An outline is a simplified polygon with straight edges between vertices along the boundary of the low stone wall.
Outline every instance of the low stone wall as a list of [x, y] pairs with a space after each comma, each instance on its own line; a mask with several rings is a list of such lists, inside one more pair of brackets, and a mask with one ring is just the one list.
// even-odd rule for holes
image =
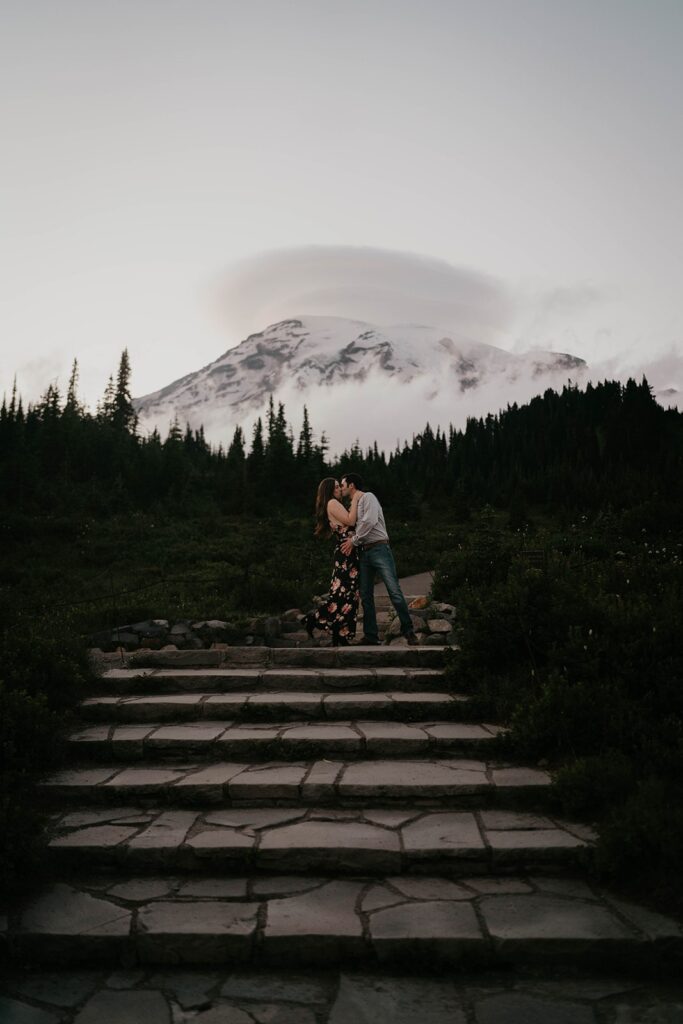
[[[215, 619], [201, 620], [182, 620], [152, 619], [121, 626], [94, 634], [90, 638], [91, 647], [105, 652], [145, 650], [186, 650], [219, 649], [230, 646], [295, 646], [312, 644], [300, 623], [303, 612], [299, 609], [290, 609], [279, 616], [267, 616], [229, 621]], [[453, 606], [418, 597], [410, 605], [413, 627], [421, 643], [431, 645], [453, 644], [455, 611]], [[398, 645], [406, 642], [400, 635], [400, 625], [393, 610], [378, 612], [378, 621], [386, 643]]]

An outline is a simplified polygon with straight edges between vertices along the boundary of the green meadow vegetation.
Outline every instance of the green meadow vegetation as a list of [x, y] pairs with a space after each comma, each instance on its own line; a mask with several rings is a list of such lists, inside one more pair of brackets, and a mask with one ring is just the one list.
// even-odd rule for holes
[[94, 414], [78, 401], [76, 365], [64, 397], [52, 386], [38, 404], [26, 410], [16, 392], [0, 407], [0, 832], [3, 836], [0, 883], [4, 897], [20, 895], [42, 871], [41, 817], [31, 796], [36, 777], [62, 764], [64, 738], [75, 706], [93, 678], [86, 651], [91, 633], [151, 617], [240, 619], [308, 604], [329, 582], [330, 547], [312, 539], [312, 505], [319, 479], [351, 468], [363, 474], [384, 505], [401, 575], [436, 568], [435, 595], [456, 605], [461, 636], [447, 669], [454, 689], [469, 691], [479, 712], [511, 726], [505, 744], [510, 755], [549, 765], [555, 775], [553, 797], [560, 811], [598, 824], [598, 868], [605, 879], [618, 880], [638, 893], [683, 910], [683, 887], [677, 870], [683, 856], [683, 547], [683, 414], [658, 406], [646, 381], [563, 389], [446, 432], [426, 429], [392, 454], [357, 446], [332, 459], [323, 434], [316, 439], [307, 415], [296, 437], [281, 406], [273, 406], [248, 441], [238, 427], [226, 446], [210, 447], [201, 432], [172, 423], [167, 436], [140, 437], [129, 390], [130, 368], [126, 352]]

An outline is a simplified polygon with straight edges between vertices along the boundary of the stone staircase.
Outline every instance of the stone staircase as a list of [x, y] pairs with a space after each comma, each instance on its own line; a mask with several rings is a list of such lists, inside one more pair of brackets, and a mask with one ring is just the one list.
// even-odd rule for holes
[[27, 906], [9, 916], [8, 945], [15, 962], [40, 967], [174, 968], [247, 965], [251, 968], [355, 967], [409, 970], [519, 968], [604, 964], [636, 972], [680, 966], [682, 945], [680, 926], [663, 916], [618, 899], [591, 883], [592, 832], [584, 826], [558, 819], [548, 808], [548, 774], [499, 759], [496, 724], [474, 722], [465, 696], [447, 691], [442, 648], [385, 647], [231, 648], [224, 650], [139, 653], [104, 671], [97, 691], [81, 705], [82, 726], [70, 737], [71, 766], [41, 783], [40, 792], [50, 807], [50, 852], [55, 880]]

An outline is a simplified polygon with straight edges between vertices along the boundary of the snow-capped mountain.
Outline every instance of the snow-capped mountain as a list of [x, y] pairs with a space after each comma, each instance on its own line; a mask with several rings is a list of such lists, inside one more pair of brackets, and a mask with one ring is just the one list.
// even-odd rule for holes
[[271, 393], [276, 401], [285, 399], [288, 419], [296, 419], [304, 403], [327, 410], [342, 393], [347, 404], [372, 387], [373, 402], [379, 398], [400, 417], [407, 401], [421, 404], [418, 423], [438, 422], [439, 416], [430, 415], [430, 402], [438, 395], [448, 398], [454, 406], [464, 397], [471, 416], [473, 395], [483, 390], [488, 393], [476, 415], [498, 410], [487, 405], [492, 387], [502, 396], [501, 405], [512, 388], [516, 399], [520, 385], [526, 398], [581, 375], [586, 365], [582, 359], [566, 354], [538, 351], [518, 355], [490, 345], [458, 339], [435, 327], [412, 325], [378, 327], [368, 323], [333, 317], [309, 316], [280, 322], [250, 336], [208, 365], [135, 402], [143, 430], [157, 426], [163, 435], [174, 417], [195, 427], [204, 424], [208, 438], [225, 441], [234, 426], [251, 420], [265, 408]]

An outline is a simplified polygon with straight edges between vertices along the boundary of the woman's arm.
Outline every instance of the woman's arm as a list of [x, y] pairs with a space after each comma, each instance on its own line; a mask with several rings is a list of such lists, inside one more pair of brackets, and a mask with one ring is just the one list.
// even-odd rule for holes
[[356, 492], [353, 496], [348, 513], [348, 521], [346, 525], [354, 527], [357, 521], [358, 505], [361, 495]]
[[330, 520], [341, 525], [347, 526], [351, 526], [355, 525], [357, 516], [357, 506], [358, 502], [355, 495], [350, 510], [348, 512], [341, 502], [334, 498], [329, 500], [327, 506], [327, 513]]

